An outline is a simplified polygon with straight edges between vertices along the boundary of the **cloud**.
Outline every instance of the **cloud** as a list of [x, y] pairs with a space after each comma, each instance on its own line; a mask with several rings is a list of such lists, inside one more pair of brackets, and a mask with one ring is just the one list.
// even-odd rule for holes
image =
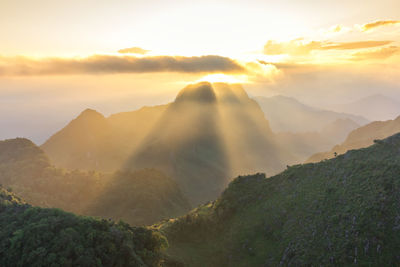
[[378, 20], [376, 21], [362, 25], [361, 30], [364, 31], [368, 31], [375, 28], [383, 26], [391, 25], [400, 24], [400, 20]]
[[122, 53], [122, 54], [126, 53], [139, 54], [143, 55], [148, 53], [149, 51], [150, 53], [150, 50], [146, 50], [139, 47], [130, 47], [132, 48], [127, 48], [118, 50], [118, 53]]
[[287, 54], [296, 56], [303, 55], [308, 55], [310, 52], [318, 50], [344, 50], [359, 49], [375, 47], [383, 46], [392, 43], [392, 41], [369, 41], [347, 42], [338, 42], [316, 41], [304, 42], [302, 38], [301, 38], [286, 42], [277, 42], [270, 40], [265, 44], [264, 49], [264, 53], [268, 55], [272, 55]]
[[3, 75], [57, 75], [80, 74], [97, 74], [120, 73], [141, 73], [164, 72], [201, 73], [242, 73], [246, 71], [244, 67], [232, 59], [226, 57], [211, 55], [194, 57], [172, 56], [139, 57], [124, 56], [94, 55], [86, 58], [54, 58], [34, 59], [23, 57], [13, 57], [15, 58], [0, 57], [0, 70], [3, 69]]
[[391, 47], [386, 47], [382, 48], [372, 51], [361, 52], [355, 53], [353, 54], [351, 59], [356, 61], [365, 60], [385, 59], [390, 57], [400, 52], [400, 47], [396, 46], [389, 46]]

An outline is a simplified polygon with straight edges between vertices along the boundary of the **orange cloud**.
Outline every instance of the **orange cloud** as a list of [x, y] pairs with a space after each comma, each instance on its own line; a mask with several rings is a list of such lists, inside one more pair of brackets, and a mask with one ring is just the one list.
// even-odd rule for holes
[[352, 56], [352, 60], [357, 60], [355, 61], [364, 60], [385, 59], [386, 59], [400, 52], [400, 47], [396, 46], [391, 46], [389, 47], [382, 48], [372, 51], [354, 53]]
[[246, 72], [245, 68], [232, 59], [225, 57], [212, 55], [195, 57], [171, 56], [138, 57], [126, 56], [122, 56], [95, 55], [86, 58], [78, 59], [53, 58], [37, 59], [32, 59], [24, 57], [16, 57], [12, 58], [0, 57], [0, 74], [7, 75], [57, 75], [80, 74], [97, 74], [120, 73], [141, 73], [164, 72], [201, 73], [241, 73]]
[[290, 54], [291, 55], [306, 55], [315, 50], [344, 50], [359, 49], [375, 47], [383, 46], [391, 43], [394, 41], [370, 41], [348, 42], [327, 42], [317, 41], [305, 42], [301, 39], [296, 39], [294, 40], [280, 43], [270, 40], [265, 44], [264, 49], [264, 53], [268, 55]]
[[383, 46], [391, 43], [394, 41], [360, 41], [358, 42], [352, 42], [332, 43], [328, 43], [320, 47], [319, 49], [324, 50], [328, 50], [332, 49], [341, 50], [360, 49], [367, 48]]
[[400, 24], [400, 20], [378, 20], [376, 21], [362, 25], [361, 30], [363, 31], [367, 31], [378, 27], [390, 25]]
[[149, 52], [151, 51], [149, 50], [143, 49], [139, 47], [130, 47], [132, 48], [127, 48], [118, 50], [118, 53], [122, 53], [122, 54], [126, 53], [139, 54], [143, 55], [148, 53]]

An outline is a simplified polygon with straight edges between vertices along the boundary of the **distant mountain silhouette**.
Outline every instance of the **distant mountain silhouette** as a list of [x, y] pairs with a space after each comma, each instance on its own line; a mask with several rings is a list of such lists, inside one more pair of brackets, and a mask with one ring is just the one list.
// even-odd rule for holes
[[317, 162], [326, 159], [332, 158], [336, 155], [342, 154], [349, 150], [362, 148], [373, 144], [375, 139], [382, 139], [392, 135], [396, 133], [400, 132], [400, 116], [394, 120], [382, 121], [377, 121], [370, 123], [351, 132], [343, 143], [340, 144], [333, 147], [330, 151], [326, 152], [317, 153], [311, 156], [306, 162]]
[[118, 170], [122, 163], [136, 147], [159, 118], [167, 106], [144, 107], [135, 111], [118, 113], [106, 118], [101, 114], [94, 110], [88, 109], [84, 111], [61, 130], [49, 138], [41, 147], [56, 165], [70, 169], [84, 169], [89, 170], [112, 171]]
[[255, 97], [254, 99], [258, 102], [266, 117], [270, 123], [271, 127], [274, 132], [290, 132], [294, 133], [315, 132], [321, 131], [339, 119], [350, 119], [359, 125], [363, 125], [369, 122], [368, 120], [363, 117], [345, 113], [340, 113], [327, 110], [324, 110], [305, 105], [294, 98], [280, 95], [269, 97]]
[[400, 103], [386, 96], [379, 94], [375, 94], [358, 100], [347, 104], [333, 106], [333, 108], [338, 111], [350, 113], [366, 117], [370, 120], [374, 121], [383, 120], [387, 120], [392, 119], [396, 117], [400, 114]]

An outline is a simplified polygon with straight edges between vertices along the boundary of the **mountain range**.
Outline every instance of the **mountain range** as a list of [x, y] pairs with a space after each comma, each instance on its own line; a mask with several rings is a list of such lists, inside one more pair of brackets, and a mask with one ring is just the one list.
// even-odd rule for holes
[[270, 174], [279, 173], [287, 164], [300, 161], [288, 151], [289, 149], [280, 145], [279, 138], [271, 131], [269, 124], [257, 103], [251, 99], [240, 85], [231, 85], [220, 83], [211, 84], [205, 82], [187, 86], [179, 92], [174, 102], [163, 106], [149, 107], [136, 111], [116, 114], [106, 118], [94, 110], [87, 110], [46, 141], [41, 147], [56, 165], [67, 168], [90, 169], [105, 171], [126, 170], [130, 171], [146, 168], [154, 168], [164, 172], [175, 180], [194, 205], [214, 199], [226, 186], [234, 175], [251, 171], [264, 171]]

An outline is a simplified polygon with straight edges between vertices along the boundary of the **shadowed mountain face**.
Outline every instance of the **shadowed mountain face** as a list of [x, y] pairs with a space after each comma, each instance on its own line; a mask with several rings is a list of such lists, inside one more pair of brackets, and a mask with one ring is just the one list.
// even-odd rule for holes
[[154, 169], [144, 169], [131, 173], [127, 173], [119, 171], [114, 174], [97, 198], [92, 201], [92, 205], [85, 210], [84, 214], [103, 217], [104, 218], [111, 218], [115, 220], [122, 220], [133, 225], [150, 225], [159, 221], [179, 216], [189, 211], [191, 208], [188, 201], [183, 195], [176, 182], [172, 179], [161, 172]]
[[251, 100], [240, 85], [231, 85], [220, 83], [212, 84], [206, 82], [187, 86], [179, 92], [174, 102], [164, 106], [148, 108], [146, 112], [142, 110], [118, 114], [105, 118], [91, 110], [89, 115], [93, 116], [91, 123], [85, 120], [87, 111], [83, 112], [80, 116], [48, 140], [42, 147], [56, 164], [64, 167], [106, 170], [136, 170], [144, 168], [156, 168], [175, 179], [193, 204], [214, 199], [229, 182], [230, 176], [251, 171], [265, 171], [269, 174], [273, 174], [283, 169], [286, 164], [294, 162], [295, 158], [280, 146], [261, 110], [255, 101]]
[[189, 266], [346, 266], [356, 263], [362, 266], [397, 266], [400, 260], [398, 250], [400, 243], [400, 178], [400, 133], [367, 148], [350, 151], [333, 159], [314, 164], [294, 165], [278, 175], [266, 179], [264, 174], [258, 174], [236, 178], [216, 201], [203, 205], [184, 216], [155, 226], [168, 237], [170, 247], [166, 253]]
[[373, 144], [375, 139], [382, 139], [394, 134], [400, 131], [400, 116], [393, 120], [383, 121], [379, 121], [373, 122], [357, 129], [353, 131], [349, 134], [344, 142], [340, 144], [333, 147], [330, 151], [326, 152], [317, 153], [311, 156], [306, 162], [317, 162], [326, 159], [333, 158], [335, 154], [339, 155], [344, 153], [349, 150], [362, 148]]
[[265, 97], [255, 97], [255, 99], [259, 104], [265, 114], [271, 125], [272, 130], [275, 132], [290, 132], [294, 133], [315, 132], [319, 132], [339, 119], [344, 120], [350, 119], [359, 125], [364, 125], [370, 121], [360, 116], [353, 115], [350, 113], [340, 113], [316, 108], [308, 106], [290, 97], [283, 96], [277, 95], [279, 96]]

